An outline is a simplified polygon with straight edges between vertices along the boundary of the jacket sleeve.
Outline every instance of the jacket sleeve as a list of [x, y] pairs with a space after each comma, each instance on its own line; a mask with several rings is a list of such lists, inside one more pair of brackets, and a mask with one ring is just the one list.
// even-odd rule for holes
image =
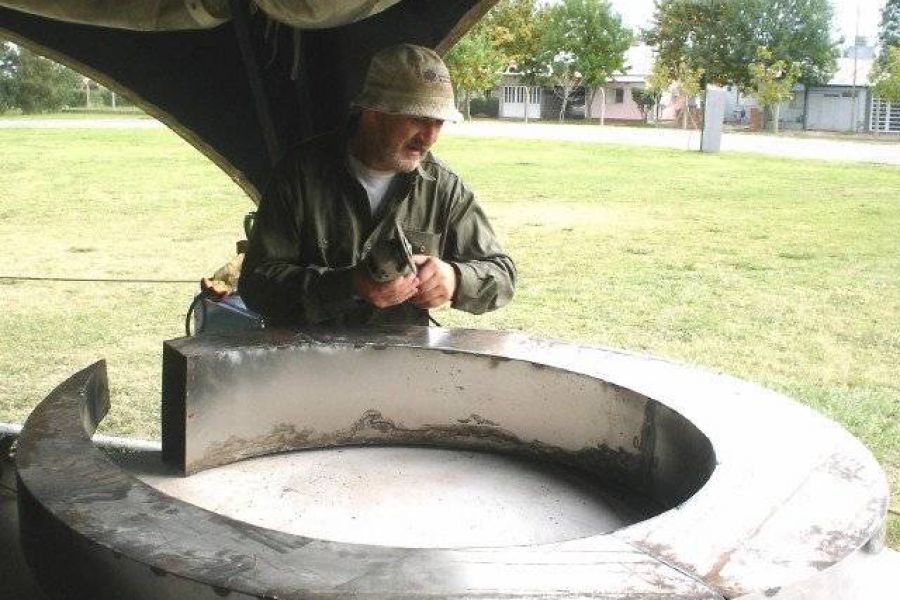
[[454, 265], [458, 273], [457, 287], [451, 307], [475, 314], [479, 314], [502, 307], [510, 301], [514, 293], [516, 277], [516, 268], [511, 258], [503, 251], [485, 214], [471, 191], [466, 188], [457, 178], [450, 189], [453, 199], [447, 236], [448, 242], [445, 248], [444, 259]]
[[274, 325], [294, 325], [313, 324], [332, 319], [359, 306], [353, 283], [352, 267], [331, 268], [303, 263], [302, 256], [303, 216], [301, 186], [279, 170], [268, 187], [258, 207], [254, 228], [240, 277], [238, 289], [247, 306], [262, 315], [267, 322]]

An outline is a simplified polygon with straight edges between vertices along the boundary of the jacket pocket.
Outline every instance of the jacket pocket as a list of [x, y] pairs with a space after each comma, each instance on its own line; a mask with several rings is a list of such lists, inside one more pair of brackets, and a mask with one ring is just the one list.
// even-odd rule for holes
[[442, 236], [440, 233], [416, 230], [404, 228], [404, 233], [411, 245], [413, 254], [421, 254], [440, 257], [440, 245]]

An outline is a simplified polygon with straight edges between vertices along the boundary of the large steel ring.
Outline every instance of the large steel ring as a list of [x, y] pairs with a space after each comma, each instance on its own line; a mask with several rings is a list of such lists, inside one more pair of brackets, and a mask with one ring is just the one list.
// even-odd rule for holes
[[199, 337], [166, 342], [164, 352], [163, 454], [185, 474], [272, 452], [337, 445], [415, 444], [519, 454], [584, 470], [613, 487], [632, 489], [657, 507], [645, 519], [615, 531], [550, 544], [483, 548], [404, 548], [343, 543], [273, 531], [222, 516], [163, 494], [119, 467], [91, 443], [91, 435], [109, 407], [105, 365], [99, 362], [63, 382], [28, 418], [19, 441], [17, 463], [22, 541], [29, 562], [50, 593], [59, 598], [600, 598], [707, 599], [776, 596], [783, 587], [809, 578], [860, 550], [878, 551], [883, 539], [888, 497], [885, 475], [869, 452], [841, 427], [785, 397], [744, 381], [645, 356], [538, 340], [511, 333], [412, 327], [354, 332], [320, 330], [255, 332], [235, 337]]

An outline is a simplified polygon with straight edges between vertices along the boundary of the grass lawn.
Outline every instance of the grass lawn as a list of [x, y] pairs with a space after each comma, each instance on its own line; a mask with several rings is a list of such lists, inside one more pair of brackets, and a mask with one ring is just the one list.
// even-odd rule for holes
[[[895, 491], [900, 485], [900, 168], [737, 155], [710, 155], [634, 147], [444, 137], [437, 153], [463, 175], [479, 195], [520, 271], [520, 285], [513, 305], [481, 318], [442, 310], [436, 317], [445, 325], [516, 329], [539, 335], [651, 353], [733, 374], [789, 394], [840, 422], [867, 444], [887, 471]], [[7, 256], [0, 275], [198, 280], [229, 258], [250, 203], [227, 177], [168, 130], [16, 130], [0, 130], [0, 234]], [[0, 421], [21, 421], [45, 394], [72, 372], [104, 356], [109, 362], [113, 408], [102, 429], [119, 434], [157, 438], [161, 341], [182, 334], [183, 316], [197, 284], [53, 283], [1, 280]], [[900, 518], [891, 520], [890, 544], [900, 548]]]

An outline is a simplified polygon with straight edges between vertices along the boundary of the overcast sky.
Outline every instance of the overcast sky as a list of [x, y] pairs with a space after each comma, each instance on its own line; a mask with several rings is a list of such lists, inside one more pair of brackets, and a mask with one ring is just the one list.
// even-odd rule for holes
[[[848, 44], [852, 43], [856, 25], [857, 6], [859, 9], [859, 32], [868, 38], [870, 43], [876, 39], [882, 10], [886, 0], [831, 0], [835, 10], [835, 35], [844, 37]], [[653, 12], [653, 0], [610, 0], [611, 5], [622, 15], [624, 21], [633, 28], [646, 27], [650, 22]]]

